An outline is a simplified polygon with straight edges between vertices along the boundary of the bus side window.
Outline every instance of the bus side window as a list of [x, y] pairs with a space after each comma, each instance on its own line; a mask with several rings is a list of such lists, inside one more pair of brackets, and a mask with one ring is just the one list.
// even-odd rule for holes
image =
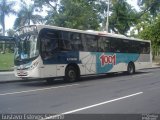
[[139, 41], [132, 41], [131, 44], [131, 52], [134, 53], [140, 53], [140, 46]]
[[122, 52], [121, 50], [122, 53], [127, 53], [131, 52], [130, 49], [131, 45], [130, 47], [130, 43], [129, 40], [122, 40], [121, 47]]
[[150, 43], [146, 43], [145, 46], [146, 50], [146, 54], [149, 54], [150, 52]]
[[145, 42], [141, 42], [140, 45], [140, 50], [142, 54], [149, 54], [150, 50], [150, 49], [149, 45], [150, 47], [149, 43]]
[[53, 45], [50, 40], [50, 39], [41, 38], [43, 39], [42, 46], [42, 50], [41, 48], [42, 52], [42, 56], [45, 60], [46, 59], [51, 57], [53, 53], [52, 52], [55, 46], [53, 46]]
[[117, 38], [110, 38], [111, 43], [110, 52], [121, 52], [120, 47], [121, 47], [120, 42]]
[[57, 50], [58, 46], [58, 31], [50, 30], [44, 30], [42, 34], [41, 41], [41, 49], [42, 57], [43, 59], [47, 59], [51, 58], [56, 50]]
[[97, 42], [97, 37], [95, 35], [91, 35], [87, 34], [89, 35], [86, 34], [85, 37], [86, 39], [86, 43], [87, 51], [92, 52], [97, 52], [98, 42], [97, 44], [98, 40]]
[[105, 37], [99, 37], [98, 42], [98, 51], [101, 52], [109, 52], [110, 46], [110, 41]]
[[72, 49], [76, 51], [83, 51], [84, 49], [82, 42], [81, 35], [80, 33], [73, 33], [73, 31], [70, 35], [71, 45], [72, 45]]
[[99, 37], [98, 42], [98, 51], [101, 52], [105, 52], [104, 46], [103, 43], [103, 37]]
[[71, 42], [69, 36], [70, 36], [70, 32], [66, 31], [61, 31], [61, 39], [59, 39], [59, 48], [62, 50], [66, 50], [64, 51], [68, 50], [72, 50]]

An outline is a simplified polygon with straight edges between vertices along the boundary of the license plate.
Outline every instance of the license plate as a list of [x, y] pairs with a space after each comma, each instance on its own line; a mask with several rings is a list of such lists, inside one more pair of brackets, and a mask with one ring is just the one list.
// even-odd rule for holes
[[22, 75], [26, 73], [22, 70], [19, 70], [19, 74]]

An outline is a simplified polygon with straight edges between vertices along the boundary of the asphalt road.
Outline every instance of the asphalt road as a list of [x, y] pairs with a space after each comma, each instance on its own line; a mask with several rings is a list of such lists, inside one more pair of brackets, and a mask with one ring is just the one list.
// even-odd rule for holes
[[48, 114], [105, 114], [149, 114], [151, 113], [160, 114], [160, 69], [148, 69], [142, 70], [133, 75], [118, 74], [114, 75], [108, 74], [110, 75], [104, 75], [91, 77], [87, 77], [83, 78], [80, 82], [76, 82], [71, 84], [65, 83], [62, 81], [57, 81], [50, 85], [43, 81], [36, 81], [24, 82], [10, 83], [0, 84], [0, 113], [10, 113], [8, 114], [20, 113], [24, 114], [28, 113], [43, 114], [43, 113]]

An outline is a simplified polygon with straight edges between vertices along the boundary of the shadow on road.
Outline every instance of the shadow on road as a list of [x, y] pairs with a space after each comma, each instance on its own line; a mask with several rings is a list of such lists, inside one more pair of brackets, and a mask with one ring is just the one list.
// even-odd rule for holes
[[[128, 76], [132, 76], [130, 77], [137, 75], [151, 73], [149, 72], [143, 72], [139, 71], [141, 72], [136, 72], [135, 74], [131, 75], [129, 75], [125, 72], [121, 73], [123, 72], [119, 73], [110, 73], [97, 75], [83, 76], [82, 76], [80, 80], [76, 82], [73, 82], [76, 84], [83, 82], [98, 80], [111, 80], [107, 78], [114, 78]], [[56, 86], [54, 87], [61, 85], [61, 86], [70, 84], [68, 83], [67, 84], [63, 78], [60, 79], [54, 80], [52, 81], [54, 82], [48, 83], [47, 83], [45, 79], [41, 80], [32, 80], [26, 81], [22, 83], [22, 82], [19, 84], [27, 87], [31, 86], [30, 87], [34, 86], [32, 87], [47, 87], [45, 86], [51, 87]], [[73, 84], [73, 83], [69, 83], [71, 84]]]

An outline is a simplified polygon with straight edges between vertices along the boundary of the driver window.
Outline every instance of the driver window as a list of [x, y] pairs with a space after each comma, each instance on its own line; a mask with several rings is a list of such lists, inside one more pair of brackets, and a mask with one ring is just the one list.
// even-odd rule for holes
[[53, 57], [53, 55], [57, 49], [58, 47], [58, 38], [59, 34], [58, 36], [58, 31], [52, 30], [46, 30], [43, 35], [41, 39], [41, 46], [42, 58], [44, 59], [48, 59], [52, 57]]

